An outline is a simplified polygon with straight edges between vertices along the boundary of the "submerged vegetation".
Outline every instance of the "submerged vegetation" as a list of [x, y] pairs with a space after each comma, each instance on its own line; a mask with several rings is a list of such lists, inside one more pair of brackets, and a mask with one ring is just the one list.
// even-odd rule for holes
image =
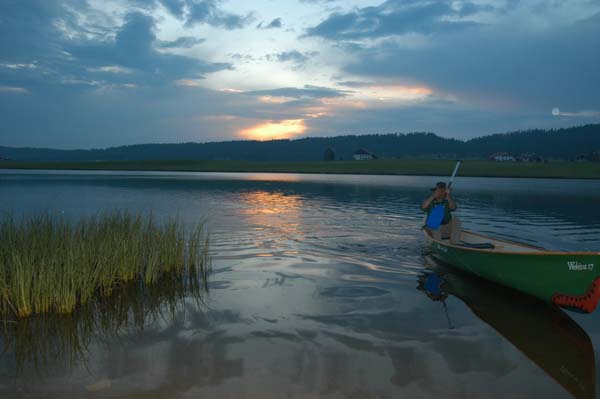
[[6, 320], [11, 317], [19, 318], [48, 313], [66, 314], [87, 305], [104, 300], [124, 290], [131, 285], [150, 286], [175, 278], [180, 280], [184, 286], [195, 289], [206, 280], [208, 269], [208, 238], [201, 223], [186, 235], [182, 224], [175, 220], [158, 223], [153, 217], [140, 214], [132, 215], [126, 212], [115, 212], [83, 219], [73, 224], [63, 218], [46, 215], [34, 216], [18, 220], [10, 215], [0, 218], [0, 312]]
[[[207, 288], [205, 284], [196, 284], [190, 285], [175, 271], [164, 273], [159, 283], [148, 285], [132, 282], [106, 296], [97, 296], [86, 304], [77, 307], [71, 314], [45, 314], [9, 321], [0, 326], [0, 338], [3, 350], [0, 365], [0, 375], [17, 376], [41, 376], [46, 375], [57, 369], [69, 369], [88, 362], [91, 351], [96, 344], [109, 345], [125, 337], [136, 335], [147, 329], [160, 328], [182, 319], [186, 313], [196, 314], [203, 309], [203, 296]], [[205, 283], [210, 270], [206, 269], [203, 282]]]

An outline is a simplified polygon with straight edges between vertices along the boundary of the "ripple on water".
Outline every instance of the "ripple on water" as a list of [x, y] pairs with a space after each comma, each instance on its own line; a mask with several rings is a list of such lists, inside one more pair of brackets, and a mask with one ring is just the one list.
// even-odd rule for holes
[[[153, 210], [162, 216], [183, 216], [190, 225], [207, 216], [213, 266], [205, 308], [189, 303], [174, 323], [156, 322], [141, 332], [123, 334], [112, 341], [90, 343], [88, 362], [70, 373], [60, 369], [46, 383], [33, 379], [20, 384], [33, 396], [41, 396], [53, 388], [56, 397], [87, 396], [86, 386], [106, 397], [154, 396], [159, 397], [391, 397], [561, 397], [566, 393], [546, 370], [524, 355], [525, 350], [494, 330], [494, 322], [506, 318], [510, 329], [523, 336], [507, 311], [490, 314], [484, 323], [481, 302], [473, 301], [474, 312], [460, 299], [470, 288], [459, 279], [454, 281], [457, 296], [450, 295], [442, 305], [416, 289], [426, 263], [421, 256], [422, 239], [420, 230], [423, 214], [417, 207], [439, 177], [304, 176], [217, 174], [139, 176], [132, 175], [99, 178], [65, 175], [60, 180], [44, 177], [3, 179], [1, 209], [29, 213], [40, 211], [65, 211], [70, 218], [108, 208]], [[600, 203], [600, 190], [589, 183], [570, 182], [566, 193], [552, 181], [459, 178], [454, 185], [460, 214], [465, 228], [553, 248], [600, 248], [600, 219], [581, 204]], [[543, 337], [556, 330], [567, 343], [572, 337], [552, 323], [539, 326]], [[0, 392], [14, 398], [14, 379], [0, 377]], [[501, 296], [492, 296], [486, 305], [492, 309], [506, 302]], [[587, 318], [590, 331], [600, 330], [598, 320]], [[470, 291], [483, 295], [488, 291], [475, 284]], [[539, 360], [552, 359], [553, 348], [549, 348]]]

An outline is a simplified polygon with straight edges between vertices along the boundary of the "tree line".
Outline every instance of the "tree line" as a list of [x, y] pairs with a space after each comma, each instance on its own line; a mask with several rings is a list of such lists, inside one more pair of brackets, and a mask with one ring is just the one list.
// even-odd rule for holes
[[57, 149], [0, 147], [0, 160], [37, 161], [183, 160], [236, 160], [259, 161], [311, 161], [322, 160], [327, 149], [332, 149], [334, 160], [351, 160], [354, 152], [363, 147], [380, 158], [487, 158], [494, 153], [503, 152], [517, 156], [525, 153], [538, 155], [547, 159], [585, 159], [584, 154], [592, 153], [600, 151], [600, 123], [568, 128], [546, 130], [536, 129], [483, 136], [465, 141], [451, 138], [444, 138], [432, 133], [423, 132], [357, 135], [345, 135], [329, 137], [310, 137], [290, 140], [254, 141], [232, 141], [197, 143], [144, 144], [85, 150], [61, 150]]

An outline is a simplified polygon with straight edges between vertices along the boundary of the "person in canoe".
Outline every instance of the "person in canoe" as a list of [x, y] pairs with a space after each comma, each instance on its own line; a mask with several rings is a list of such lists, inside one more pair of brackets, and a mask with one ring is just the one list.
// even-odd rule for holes
[[[427, 213], [427, 222], [425, 227], [431, 234], [433, 238], [439, 240], [449, 238], [452, 244], [456, 244], [460, 242], [461, 226], [460, 219], [451, 213], [457, 209], [456, 203], [451, 194], [451, 189], [447, 186], [445, 182], [438, 182], [432, 190], [433, 194], [423, 201], [420, 208]], [[432, 220], [439, 218], [438, 221]]]

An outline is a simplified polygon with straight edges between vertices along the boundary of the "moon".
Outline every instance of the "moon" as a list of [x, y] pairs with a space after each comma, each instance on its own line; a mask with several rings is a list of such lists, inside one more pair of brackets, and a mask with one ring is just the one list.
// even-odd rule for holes
[[552, 111], [552, 115], [557, 116], [561, 115], [560, 114], [560, 109], [558, 108], [553, 108]]

